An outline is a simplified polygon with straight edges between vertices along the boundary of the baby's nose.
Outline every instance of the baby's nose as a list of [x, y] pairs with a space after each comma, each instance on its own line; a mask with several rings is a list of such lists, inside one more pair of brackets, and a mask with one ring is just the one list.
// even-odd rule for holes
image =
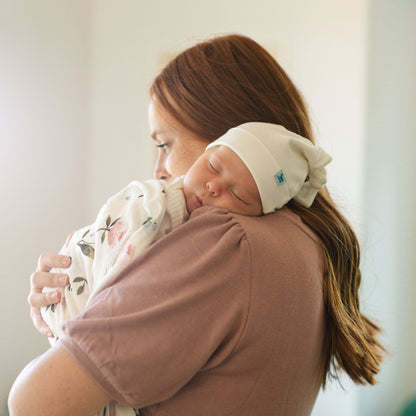
[[217, 182], [213, 181], [209, 181], [206, 185], [208, 191], [210, 195], [214, 197], [218, 197], [221, 193], [221, 185]]

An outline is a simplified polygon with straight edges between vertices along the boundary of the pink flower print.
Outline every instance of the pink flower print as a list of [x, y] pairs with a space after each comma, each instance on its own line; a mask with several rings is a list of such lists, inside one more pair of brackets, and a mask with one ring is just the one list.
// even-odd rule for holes
[[135, 249], [134, 245], [130, 244], [128, 244], [123, 251], [124, 251], [125, 255], [126, 254], [131, 258], [133, 258], [135, 253]]
[[135, 246], [132, 244], [127, 244], [120, 253], [115, 262], [119, 264], [119, 265], [126, 266], [133, 258], [135, 254]]
[[70, 242], [75, 232], [71, 232], [73, 233], [71, 234], [70, 235], [67, 239], [64, 246], [66, 248], [68, 248]]
[[121, 221], [118, 221], [108, 232], [108, 244], [112, 247], [118, 245], [124, 236], [127, 230], [127, 224]]

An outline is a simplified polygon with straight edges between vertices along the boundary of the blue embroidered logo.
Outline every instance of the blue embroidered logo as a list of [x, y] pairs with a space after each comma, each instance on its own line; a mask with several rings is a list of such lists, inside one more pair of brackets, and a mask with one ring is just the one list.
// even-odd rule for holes
[[286, 181], [285, 174], [284, 176], [283, 170], [281, 170], [274, 175], [274, 176], [276, 183], [278, 186], [282, 185], [287, 182]]

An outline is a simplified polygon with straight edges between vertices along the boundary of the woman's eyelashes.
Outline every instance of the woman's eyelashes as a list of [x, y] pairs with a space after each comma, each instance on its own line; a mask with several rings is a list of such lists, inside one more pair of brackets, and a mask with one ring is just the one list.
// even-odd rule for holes
[[159, 144], [158, 145], [157, 143], [156, 148], [161, 149], [166, 153], [168, 149], [168, 143], [161, 143]]

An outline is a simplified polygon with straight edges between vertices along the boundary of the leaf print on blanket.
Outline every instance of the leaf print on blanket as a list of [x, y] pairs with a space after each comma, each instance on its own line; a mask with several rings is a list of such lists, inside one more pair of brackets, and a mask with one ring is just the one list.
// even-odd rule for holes
[[94, 260], [94, 256], [95, 252], [94, 247], [93, 248], [94, 243], [85, 241], [85, 237], [86, 237], [90, 230], [88, 229], [82, 236], [81, 240], [78, 241], [77, 244], [80, 248], [83, 254], [88, 257]]
[[153, 217], [149, 217], [143, 222], [142, 226], [145, 227], [147, 227], [151, 229], [152, 231], [156, 230], [157, 226], [157, 222], [155, 222], [153, 221]]
[[52, 313], [55, 313], [56, 305], [57, 304], [49, 304], [48, 306], [47, 304], [45, 311], [49, 311], [47, 310], [50, 309]]
[[112, 248], [121, 241], [125, 234], [127, 230], [127, 224], [121, 221], [120, 222], [121, 217], [119, 217], [113, 221], [112, 220], [109, 214], [106, 220], [106, 226], [98, 229], [97, 231], [103, 231], [101, 238], [101, 243], [104, 243], [106, 233], [108, 233], [107, 237], [108, 243]]
[[125, 200], [129, 201], [134, 198], [138, 198], [137, 199], [144, 197], [144, 194], [139, 194], [141, 195], [135, 195], [137, 196], [131, 195], [129, 195], [125, 197]]
[[87, 281], [85, 278], [81, 277], [75, 277], [72, 282], [72, 283], [69, 284], [68, 289], [70, 291], [74, 290], [73, 289], [73, 283], [81, 283], [83, 284], [79, 286], [76, 293], [77, 293], [78, 296], [82, 294], [83, 293], [85, 289], [85, 285], [89, 283]]

